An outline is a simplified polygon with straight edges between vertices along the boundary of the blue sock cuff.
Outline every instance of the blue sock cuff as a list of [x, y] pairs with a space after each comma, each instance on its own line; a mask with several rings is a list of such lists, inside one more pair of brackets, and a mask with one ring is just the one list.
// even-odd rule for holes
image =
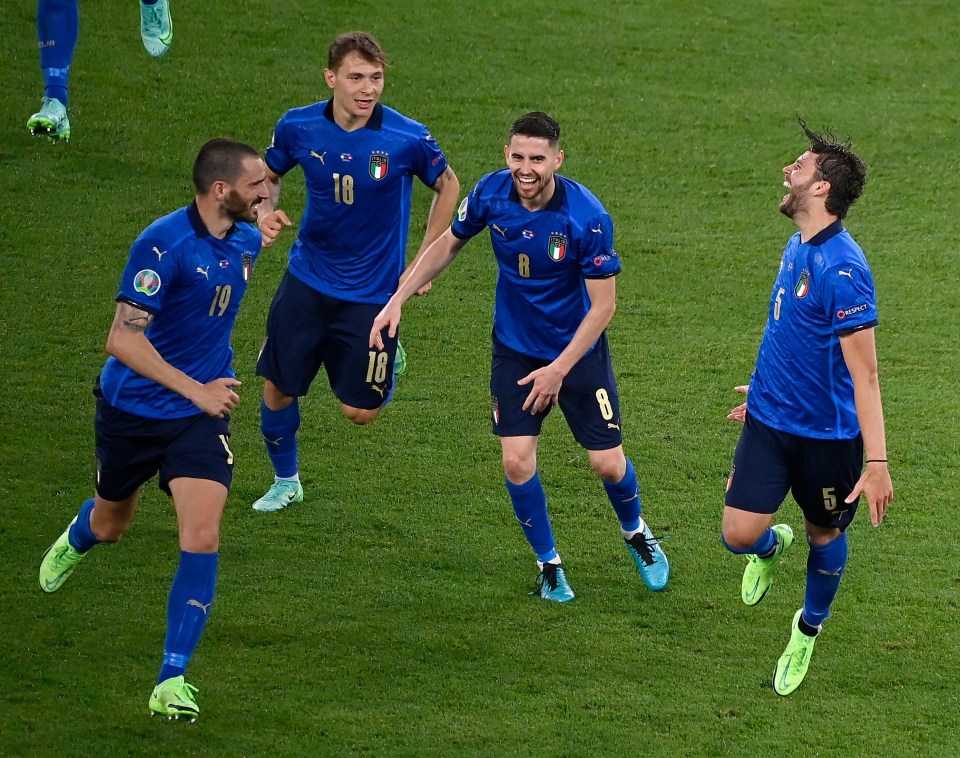
[[76, 520], [71, 526], [68, 532], [68, 540], [73, 548], [81, 553], [85, 553], [101, 542], [93, 534], [90, 524], [90, 517], [95, 504], [94, 498], [90, 498], [82, 504], [78, 512]]
[[180, 559], [179, 570], [185, 571], [189, 573], [207, 573], [211, 568], [215, 570], [217, 566], [219, 553], [195, 553], [181, 550], [180, 555]]
[[508, 491], [511, 497], [516, 494], [521, 496], [526, 494], [535, 489], [542, 489], [542, 484], [539, 477], [539, 472], [536, 472], [532, 478], [522, 484], [515, 484], [511, 482], [505, 476], [505, 483]]
[[768, 552], [776, 545], [777, 539], [776, 533], [769, 526], [762, 536], [751, 546], [744, 548], [739, 548], [731, 547], [721, 532], [721, 539], [725, 548], [732, 553], [740, 555], [749, 554], [753, 554], [762, 555]]

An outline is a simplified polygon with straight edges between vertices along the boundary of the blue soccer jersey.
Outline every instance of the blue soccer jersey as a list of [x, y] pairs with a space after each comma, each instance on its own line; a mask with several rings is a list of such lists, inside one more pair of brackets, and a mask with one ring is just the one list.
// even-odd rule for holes
[[612, 220], [597, 198], [579, 183], [555, 174], [556, 189], [547, 206], [537, 211], [529, 211], [521, 205], [509, 169], [504, 169], [484, 176], [460, 205], [452, 230], [459, 239], [469, 239], [488, 227], [498, 267], [494, 315], [494, 333], [502, 344], [524, 355], [552, 361], [568, 346], [590, 306], [585, 279], [615, 276], [622, 270], [614, 244]]
[[352, 302], [385, 303], [395, 290], [405, 264], [414, 176], [431, 188], [446, 168], [447, 161], [426, 127], [379, 103], [364, 128], [346, 132], [334, 121], [332, 99], [288, 111], [277, 124], [272, 141], [265, 154], [265, 161], [272, 171], [281, 176], [299, 164], [304, 174], [308, 199], [296, 241], [290, 251], [289, 270], [294, 276], [323, 294]]
[[842, 354], [839, 337], [846, 333], [875, 326], [878, 321], [875, 290], [871, 272], [863, 252], [838, 220], [806, 243], [801, 243], [799, 231], [787, 243], [773, 291], [769, 314], [748, 396], [748, 411], [765, 424], [779, 430], [806, 437], [822, 439], [852, 439], [860, 432], [855, 406], [853, 382]]
[[[249, 276], [261, 247], [261, 235], [254, 225], [238, 222], [223, 240], [210, 236], [194, 204], [155, 221], [134, 241], [122, 278], [117, 299], [155, 315], [144, 334], [164, 360], [203, 385], [218, 378], [233, 376], [230, 336]], [[100, 375], [100, 386], [105, 400], [113, 406], [129, 413], [149, 418], [179, 418], [202, 413], [190, 400], [139, 374], [111, 356]]]

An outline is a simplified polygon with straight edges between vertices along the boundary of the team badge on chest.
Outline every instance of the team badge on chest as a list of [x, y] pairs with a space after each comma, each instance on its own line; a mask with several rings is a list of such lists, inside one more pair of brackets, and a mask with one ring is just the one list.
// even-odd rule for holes
[[548, 253], [551, 259], [555, 261], [561, 261], [565, 256], [567, 241], [566, 236], [555, 234], [549, 237], [548, 244]]
[[802, 298], [806, 296], [809, 291], [809, 273], [805, 268], [801, 273], [801, 274], [795, 288], [795, 296], [798, 298]]
[[371, 154], [369, 164], [369, 172], [371, 177], [375, 180], [382, 180], [387, 174], [388, 170], [389, 158], [386, 153], [377, 151]]

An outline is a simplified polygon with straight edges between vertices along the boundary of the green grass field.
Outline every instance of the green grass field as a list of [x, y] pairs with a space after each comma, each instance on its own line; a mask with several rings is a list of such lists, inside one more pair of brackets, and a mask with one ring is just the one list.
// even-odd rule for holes
[[[472, 5], [416, 0], [297, 2], [172, 0], [176, 35], [170, 55], [157, 62], [142, 52], [134, 0], [81, 0], [81, 36], [71, 79], [73, 141], [57, 147], [29, 137], [24, 125], [42, 95], [32, 0], [8, 0], [1, 15], [3, 200], [0, 230], [0, 556], [0, 755], [405, 755], [898, 756], [957, 755], [960, 552], [955, 530], [960, 315], [953, 290], [960, 83], [960, 5], [944, 1], [701, 0], [697, 2], [493, 0]], [[132, 240], [151, 220], [190, 201], [191, 160], [206, 139], [226, 135], [264, 148], [281, 113], [325, 96], [321, 73], [332, 36], [353, 27], [377, 33], [391, 57], [384, 102], [428, 124], [467, 189], [500, 165], [506, 127], [525, 110], [546, 109], [564, 126], [565, 174], [589, 186], [614, 215], [624, 268], [611, 336], [623, 403], [626, 449], [638, 468], [647, 518], [666, 541], [673, 572], [669, 589], [656, 595], [644, 589], [623, 546], [612, 509], [558, 413], [547, 422], [539, 460], [558, 541], [577, 600], [558, 608], [528, 597], [536, 571], [503, 487], [497, 442], [489, 432], [488, 352], [494, 266], [487, 239], [478, 237], [426, 297], [406, 308], [403, 336], [412, 363], [388, 412], [368, 429], [342, 420], [322, 377], [302, 405], [301, 469], [308, 498], [289, 511], [264, 516], [249, 509], [272, 478], [258, 430], [259, 381], [253, 370], [267, 310], [294, 234], [262, 256], [233, 339], [243, 402], [234, 419], [235, 480], [224, 519], [217, 601], [188, 677], [200, 688], [201, 721], [191, 726], [148, 719], [147, 700], [162, 654], [166, 597], [177, 558], [176, 519], [167, 499], [150, 483], [133, 526], [119, 546], [97, 548], [59, 594], [44, 596], [35, 584], [39, 557], [92, 491], [92, 382], [101, 366], [119, 275]], [[724, 419], [752, 368], [782, 247], [795, 227], [777, 213], [782, 168], [805, 149], [796, 115], [851, 136], [871, 170], [866, 192], [846, 223], [872, 261], [881, 314], [878, 343], [896, 502], [878, 531], [862, 513], [851, 529], [851, 558], [841, 591], [803, 687], [785, 700], [770, 690], [771, 673], [802, 599], [805, 556], [803, 541], [787, 556], [771, 595], [757, 609], [743, 607], [737, 594], [743, 562], [725, 552], [718, 537], [724, 487], [739, 428]], [[302, 180], [291, 177], [281, 203], [296, 221], [303, 208]], [[418, 244], [431, 196], [418, 191], [411, 240]], [[800, 514], [791, 500], [780, 513], [798, 531]]]

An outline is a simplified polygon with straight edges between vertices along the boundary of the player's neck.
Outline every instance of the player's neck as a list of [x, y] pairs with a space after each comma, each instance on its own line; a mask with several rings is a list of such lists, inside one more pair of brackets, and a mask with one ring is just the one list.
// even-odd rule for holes
[[529, 199], [520, 198], [520, 205], [530, 212], [535, 212], [544, 209], [551, 201], [556, 191], [556, 178], [554, 176], [544, 190], [534, 197]]
[[196, 199], [196, 204], [199, 215], [209, 233], [214, 237], [222, 240], [234, 225], [234, 220], [230, 217], [222, 213], [218, 203], [207, 197], [198, 196]]
[[822, 207], [795, 216], [793, 220], [799, 229], [801, 234], [801, 242], [805, 244], [822, 231], [837, 221], [838, 217], [828, 212]]
[[345, 131], [351, 132], [365, 127], [369, 120], [372, 113], [363, 116], [359, 116], [349, 113], [346, 109], [339, 106], [337, 100], [333, 98], [333, 117], [336, 124]]

